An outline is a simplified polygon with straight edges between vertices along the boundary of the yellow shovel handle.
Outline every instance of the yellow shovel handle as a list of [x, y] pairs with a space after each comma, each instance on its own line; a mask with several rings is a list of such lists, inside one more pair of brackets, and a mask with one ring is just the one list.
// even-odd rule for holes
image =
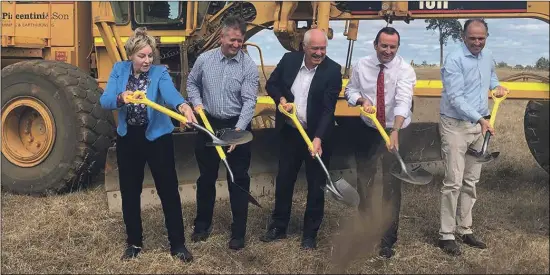
[[508, 93], [506, 93], [501, 97], [500, 98], [496, 97], [495, 92], [495, 90], [491, 90], [491, 95], [494, 102], [493, 108], [491, 114], [490, 123], [491, 127], [495, 128], [494, 127], [494, 123], [496, 119], [496, 115], [500, 104], [508, 95]]
[[[197, 108], [197, 111], [206, 128], [211, 132], [214, 134], [214, 133], [213, 129], [208, 120], [202, 108]], [[226, 156], [224, 152], [221, 147], [222, 146], [215, 146], [217, 152], [222, 160], [226, 158]]]
[[138, 104], [144, 104], [151, 107], [152, 108], [173, 118], [185, 124], [189, 121], [182, 115], [173, 111], [146, 98], [146, 94], [142, 91], [136, 91], [131, 95], [129, 95], [125, 97], [126, 100], [131, 103]]
[[290, 118], [293, 122], [305, 141], [307, 145], [310, 150], [313, 150], [313, 145], [309, 137], [303, 128], [296, 115], [296, 107], [294, 103], [286, 103], [292, 105], [292, 110], [290, 113], [286, 111], [282, 105], [280, 103], [278, 106], [278, 110], [283, 114]]
[[375, 106], [371, 106], [372, 110], [373, 108], [373, 113], [370, 113], [366, 112], [362, 106], [358, 107], [360, 108], [361, 113], [371, 119], [374, 123], [376, 127], [382, 136], [388, 146], [390, 144], [390, 140], [384, 128], [379, 122], [376, 116], [376, 108]]

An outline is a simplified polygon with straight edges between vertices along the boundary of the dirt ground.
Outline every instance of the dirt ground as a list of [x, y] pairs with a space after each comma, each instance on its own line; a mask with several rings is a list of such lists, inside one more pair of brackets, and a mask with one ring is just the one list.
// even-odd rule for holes
[[[139, 259], [125, 262], [119, 260], [124, 247], [125, 235], [121, 214], [108, 213], [106, 197], [101, 180], [88, 189], [70, 194], [39, 198], [2, 193], [1, 273], [185, 273], [193, 274], [216, 273], [491, 273], [549, 273], [549, 175], [536, 164], [525, 142], [523, 131], [523, 115], [527, 101], [507, 100], [502, 103], [496, 123], [497, 135], [492, 139], [491, 150], [502, 152], [498, 160], [484, 166], [477, 193], [478, 198], [473, 211], [473, 229], [488, 245], [488, 249], [480, 250], [461, 245], [464, 254], [456, 258], [445, 254], [436, 246], [439, 226], [439, 198], [442, 175], [437, 173], [433, 182], [426, 186], [403, 185], [403, 199], [400, 218], [399, 239], [395, 247], [397, 254], [388, 261], [374, 256], [369, 249], [361, 249], [372, 244], [372, 236], [377, 234], [376, 219], [367, 220], [351, 231], [343, 227], [355, 219], [355, 211], [327, 199], [325, 217], [319, 235], [317, 250], [310, 253], [299, 249], [306, 194], [304, 186], [296, 186], [288, 239], [267, 244], [257, 239], [265, 230], [273, 203], [273, 197], [260, 197], [263, 210], [250, 205], [246, 247], [243, 251], [235, 252], [227, 248], [231, 218], [228, 200], [216, 204], [212, 237], [203, 243], [187, 243], [195, 258], [195, 262], [184, 264], [171, 258], [161, 208], [143, 211], [145, 249]], [[416, 102], [414, 121], [437, 121], [438, 99], [421, 99]], [[195, 212], [195, 204], [185, 204], [183, 210], [186, 236], [189, 241]]]

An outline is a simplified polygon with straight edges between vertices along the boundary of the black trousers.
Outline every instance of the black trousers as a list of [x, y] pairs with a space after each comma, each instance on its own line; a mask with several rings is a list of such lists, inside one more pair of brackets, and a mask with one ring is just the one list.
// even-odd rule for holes
[[[206, 142], [210, 142], [211, 138], [200, 131], [197, 136], [195, 148], [195, 153], [200, 173], [197, 183], [197, 191], [196, 195], [197, 207], [197, 214], [194, 222], [195, 232], [207, 230], [211, 227], [216, 194], [216, 188], [215, 184], [218, 177], [218, 172], [221, 161], [215, 147], [210, 146], [206, 146]], [[233, 238], [244, 238], [246, 233], [246, 227], [248, 211], [248, 194], [240, 189], [236, 184], [242, 187], [244, 190], [249, 191], [250, 187], [250, 177], [248, 172], [251, 158], [251, 143], [239, 145], [230, 153], [227, 153], [228, 147], [222, 147], [226, 153], [226, 157], [234, 176], [235, 182], [231, 184], [229, 174], [227, 174], [228, 191], [229, 191], [232, 216], [231, 232]], [[238, 117], [234, 117], [230, 119], [218, 119], [207, 115], [208, 120], [214, 130], [226, 128], [233, 128], [238, 121]], [[251, 125], [249, 124], [246, 130], [251, 130]]]
[[[365, 212], [369, 209], [378, 209], [379, 206], [373, 204], [382, 203], [382, 207], [387, 207], [381, 211], [384, 213], [389, 213], [389, 226], [385, 231], [380, 244], [383, 247], [392, 247], [397, 240], [397, 236], [401, 201], [401, 181], [390, 174], [390, 170], [393, 163], [397, 161], [394, 155], [388, 151], [384, 141], [378, 130], [367, 126], [363, 122], [357, 128], [357, 134], [355, 155], [357, 164], [358, 186], [358, 190], [361, 197], [361, 201], [359, 205], [359, 211]], [[382, 180], [378, 181], [374, 178], [382, 172]], [[381, 161], [382, 171], [378, 170], [378, 162]], [[382, 190], [381, 194], [377, 192], [378, 190]]]
[[144, 127], [128, 125], [127, 134], [123, 137], [117, 136], [117, 159], [119, 172], [123, 217], [126, 227], [128, 245], [143, 246], [141, 211], [141, 202], [140, 197], [143, 185], [145, 164], [149, 165], [162, 206], [165, 218], [165, 225], [167, 229], [169, 242], [173, 250], [185, 244], [184, 229], [181, 204], [178, 187], [178, 182], [175, 165], [172, 134], [166, 134], [153, 141], [146, 140]]
[[[272, 222], [268, 229], [277, 228], [282, 229], [286, 231], [290, 218], [292, 205], [292, 199], [296, 180], [303, 161], [305, 163], [308, 188], [306, 209], [304, 214], [303, 237], [316, 237], [323, 219], [325, 198], [323, 189], [327, 180], [323, 170], [316, 159], [312, 158], [305, 142], [297, 129], [285, 124], [281, 130], [279, 165], [279, 170], [276, 178], [275, 201], [275, 207], [272, 213]], [[331, 153], [330, 144], [328, 141], [323, 143], [321, 159], [328, 168]], [[313, 140], [312, 135], [309, 139]]]

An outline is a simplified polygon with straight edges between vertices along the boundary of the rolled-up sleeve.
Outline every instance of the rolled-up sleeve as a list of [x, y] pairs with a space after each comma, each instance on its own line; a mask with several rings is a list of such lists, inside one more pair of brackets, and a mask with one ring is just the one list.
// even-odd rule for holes
[[254, 115], [257, 98], [257, 94], [259, 83], [259, 75], [258, 70], [256, 66], [252, 61], [246, 67], [246, 71], [244, 80], [242, 85], [241, 94], [242, 99], [243, 103], [240, 115], [237, 123], [235, 127], [244, 130], [251, 121]]
[[189, 100], [194, 106], [201, 105], [202, 103], [201, 93], [200, 92], [202, 88], [202, 64], [204, 61], [203, 55], [199, 55], [191, 71], [188, 76], [186, 87]]
[[464, 78], [457, 60], [448, 58], [445, 63], [444, 67], [442, 70], [442, 81], [445, 91], [448, 96], [450, 105], [454, 107], [455, 110], [464, 116], [468, 118], [471, 122], [476, 123], [482, 116], [472, 105], [467, 103], [465, 99]]
[[395, 100], [396, 104], [394, 110], [394, 116], [401, 116], [407, 119], [410, 115], [411, 111], [414, 88], [416, 84], [416, 75], [414, 69], [410, 67], [403, 71], [401, 77], [397, 82]]

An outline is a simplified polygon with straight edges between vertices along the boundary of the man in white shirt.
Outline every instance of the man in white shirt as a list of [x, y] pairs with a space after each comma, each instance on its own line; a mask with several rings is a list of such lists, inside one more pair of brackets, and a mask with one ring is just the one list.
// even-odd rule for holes
[[[388, 147], [372, 121], [361, 114], [362, 122], [357, 134], [357, 147], [355, 151], [358, 179], [358, 190], [362, 196], [359, 208], [362, 212], [371, 207], [377, 208], [376, 205], [367, 206], [367, 202], [375, 200], [372, 196], [374, 186], [382, 186], [384, 203], [391, 206], [391, 224], [385, 232], [381, 241], [379, 255], [390, 259], [394, 255], [393, 246], [397, 239], [401, 194], [401, 181], [395, 178], [389, 173], [391, 166], [395, 161], [395, 157], [389, 151], [399, 146], [399, 131], [411, 123], [413, 88], [416, 83], [416, 75], [414, 69], [397, 53], [400, 43], [400, 35], [393, 27], [385, 27], [379, 31], [374, 42], [375, 55], [371, 55], [361, 58], [353, 68], [352, 76], [345, 90], [345, 94], [350, 106], [361, 106], [367, 111], [371, 105], [377, 108], [377, 118], [382, 126], [390, 132], [390, 143]], [[377, 163], [380, 159], [382, 163], [382, 182], [374, 182], [377, 172]], [[370, 199], [366, 201], [364, 194], [369, 194]]]

